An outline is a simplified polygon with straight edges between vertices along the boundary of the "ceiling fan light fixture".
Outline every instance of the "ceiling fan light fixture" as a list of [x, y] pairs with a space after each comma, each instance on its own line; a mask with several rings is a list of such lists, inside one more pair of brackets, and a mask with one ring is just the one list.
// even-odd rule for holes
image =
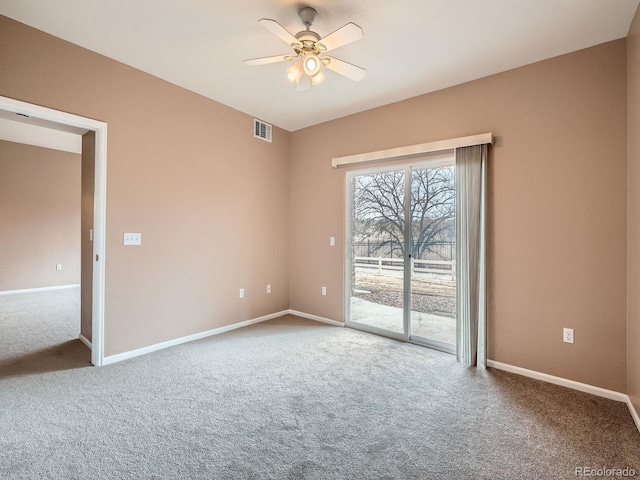
[[312, 86], [315, 86], [322, 82], [326, 77], [322, 71], [318, 71], [318, 73], [311, 77], [312, 82]]
[[317, 17], [317, 11], [311, 7], [303, 7], [297, 12], [306, 29], [294, 35], [276, 21], [268, 18], [261, 18], [258, 23], [293, 49], [293, 53], [245, 60], [243, 64], [250, 66], [265, 65], [280, 62], [293, 62], [286, 71], [288, 80], [296, 84], [296, 91], [304, 91], [324, 81], [326, 75], [321, 71], [323, 67], [354, 81], [361, 81], [367, 73], [363, 68], [324, 54], [361, 39], [365, 36], [361, 27], [352, 22], [346, 24], [329, 34], [323, 37], [310, 29]]
[[290, 81], [294, 83], [298, 83], [303, 73], [303, 67], [302, 62], [298, 61], [291, 66], [287, 70], [287, 77]]
[[319, 72], [321, 63], [319, 58], [315, 54], [310, 54], [305, 56], [303, 63], [304, 71], [306, 74], [312, 77]]
[[303, 74], [300, 78], [298, 84], [297, 82], [296, 91], [305, 91], [311, 88], [312, 86], [312, 79], [309, 75]]

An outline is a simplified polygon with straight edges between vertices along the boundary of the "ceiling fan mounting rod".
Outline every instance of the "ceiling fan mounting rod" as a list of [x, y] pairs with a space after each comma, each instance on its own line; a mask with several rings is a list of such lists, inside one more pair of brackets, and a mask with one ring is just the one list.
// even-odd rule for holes
[[313, 52], [317, 55], [318, 52], [315, 44], [321, 39], [320, 35], [309, 29], [317, 17], [317, 11], [311, 7], [304, 7], [299, 10], [298, 14], [306, 29], [297, 33], [295, 36], [300, 42], [301, 46], [299, 49], [293, 46], [297, 53], [308, 52]]

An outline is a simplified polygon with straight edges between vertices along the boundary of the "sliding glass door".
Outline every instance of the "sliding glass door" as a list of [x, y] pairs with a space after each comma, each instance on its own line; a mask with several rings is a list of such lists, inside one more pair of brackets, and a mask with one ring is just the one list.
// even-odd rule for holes
[[349, 296], [350, 304], [350, 322], [362, 326], [368, 327], [372, 331], [396, 337], [406, 337], [404, 312], [405, 294], [404, 262], [405, 244], [405, 170], [390, 170], [354, 175], [351, 179], [351, 255], [349, 259], [352, 282]]
[[454, 353], [456, 337], [455, 236], [455, 174], [453, 157], [399, 168], [349, 173], [348, 178], [348, 219], [346, 320], [348, 326], [396, 338], [430, 346]]
[[455, 166], [443, 166], [431, 168], [411, 168], [411, 194], [410, 198], [411, 224], [410, 293], [410, 338], [417, 341], [454, 353], [456, 340], [456, 283], [455, 278], [456, 266], [455, 262], [456, 246]]

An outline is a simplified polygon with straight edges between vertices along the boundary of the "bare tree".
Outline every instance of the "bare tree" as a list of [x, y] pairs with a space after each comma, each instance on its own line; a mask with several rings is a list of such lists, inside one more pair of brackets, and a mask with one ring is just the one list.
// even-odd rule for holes
[[[361, 238], [370, 238], [376, 241], [379, 249], [386, 247], [398, 250], [404, 256], [405, 201], [405, 176], [402, 170], [363, 175], [354, 177], [354, 227], [357, 235]], [[450, 168], [434, 168], [413, 170], [411, 178], [410, 207], [411, 229], [411, 256], [419, 260], [434, 242], [455, 237], [455, 170]]]
[[455, 219], [456, 209], [455, 198], [456, 194], [455, 185], [455, 170], [451, 167], [446, 168], [412, 170], [411, 189], [411, 204], [412, 258], [420, 259], [435, 241], [455, 238]]

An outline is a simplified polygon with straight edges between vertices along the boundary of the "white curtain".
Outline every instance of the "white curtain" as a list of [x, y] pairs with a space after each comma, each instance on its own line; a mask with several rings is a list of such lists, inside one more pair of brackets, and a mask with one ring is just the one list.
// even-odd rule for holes
[[486, 290], [485, 213], [487, 144], [456, 148], [456, 224], [457, 306], [457, 360], [467, 365], [479, 365], [486, 368]]

